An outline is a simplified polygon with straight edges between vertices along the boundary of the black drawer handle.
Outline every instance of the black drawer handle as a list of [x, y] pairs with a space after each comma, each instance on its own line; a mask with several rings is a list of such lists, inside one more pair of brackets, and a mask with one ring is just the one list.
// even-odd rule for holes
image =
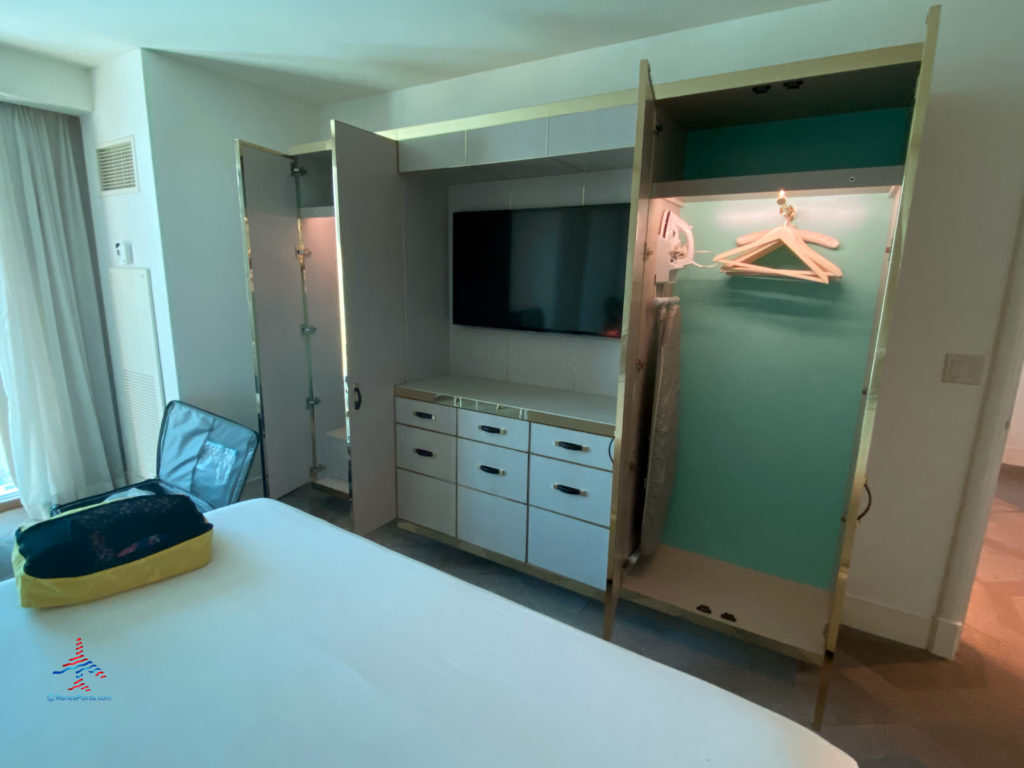
[[557, 490], [568, 495], [581, 496], [585, 496], [586, 492], [580, 489], [573, 487], [557, 483], [552, 486]]
[[435, 419], [435, 415], [427, 412], [421, 411], [414, 411], [414, 415], [419, 418], [424, 419], [428, 419], [432, 420]]
[[580, 452], [589, 450], [587, 447], [580, 444], [561, 440], [556, 440], [554, 444], [558, 447], [573, 451], [578, 451]]
[[433, 457], [435, 454], [431, 451], [426, 449], [418, 448], [413, 449], [417, 455], [425, 457]]
[[493, 434], [503, 434], [505, 430], [500, 428], [488, 425], [479, 425], [478, 429], [486, 433]]
[[481, 464], [479, 467], [480, 470], [486, 473], [496, 475], [504, 475], [506, 471], [490, 466]]

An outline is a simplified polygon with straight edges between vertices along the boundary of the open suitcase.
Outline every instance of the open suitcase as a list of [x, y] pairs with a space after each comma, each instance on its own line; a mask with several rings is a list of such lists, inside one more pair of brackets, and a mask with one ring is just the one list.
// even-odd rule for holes
[[171, 401], [166, 407], [161, 424], [157, 456], [157, 477], [76, 501], [52, 506], [51, 512], [53, 516], [104, 502], [110, 496], [134, 489], [150, 492], [156, 495], [181, 494], [189, 496], [202, 513], [235, 503], [240, 497], [259, 442], [256, 432], [242, 425], [180, 401]]

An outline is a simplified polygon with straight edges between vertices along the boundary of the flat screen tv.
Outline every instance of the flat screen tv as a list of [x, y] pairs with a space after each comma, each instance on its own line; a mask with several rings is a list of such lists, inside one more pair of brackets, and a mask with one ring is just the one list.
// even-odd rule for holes
[[453, 320], [455, 324], [507, 329], [594, 335], [618, 338], [621, 334], [629, 207], [626, 203], [553, 208], [460, 212], [453, 214]]

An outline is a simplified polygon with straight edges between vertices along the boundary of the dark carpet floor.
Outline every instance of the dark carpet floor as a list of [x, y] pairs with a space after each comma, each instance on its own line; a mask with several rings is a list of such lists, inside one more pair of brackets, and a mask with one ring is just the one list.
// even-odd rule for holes
[[[863, 768], [1024, 768], [1024, 471], [1009, 470], [1001, 480], [958, 658], [948, 662], [922, 651], [849, 629], [843, 629], [822, 735], [857, 759]], [[812, 719], [818, 668], [637, 605], [621, 603], [612, 642], [731, 691], [808, 726]], [[379, 543], [595, 635], [601, 632], [602, 605], [594, 600], [397, 528], [393, 522], [369, 536]], [[305, 490], [290, 502], [344, 527], [351, 527], [347, 502]]]

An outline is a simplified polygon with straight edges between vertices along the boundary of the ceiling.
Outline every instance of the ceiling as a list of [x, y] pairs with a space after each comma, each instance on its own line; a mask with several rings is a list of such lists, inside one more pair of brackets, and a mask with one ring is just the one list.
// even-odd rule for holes
[[0, 43], [92, 67], [140, 46], [175, 53], [239, 78], [319, 104], [326, 104], [609, 44], [817, 2], [822, 0], [549, 0], [295, 0], [179, 0], [175, 2], [141, 2], [137, 0], [0, 0]]

